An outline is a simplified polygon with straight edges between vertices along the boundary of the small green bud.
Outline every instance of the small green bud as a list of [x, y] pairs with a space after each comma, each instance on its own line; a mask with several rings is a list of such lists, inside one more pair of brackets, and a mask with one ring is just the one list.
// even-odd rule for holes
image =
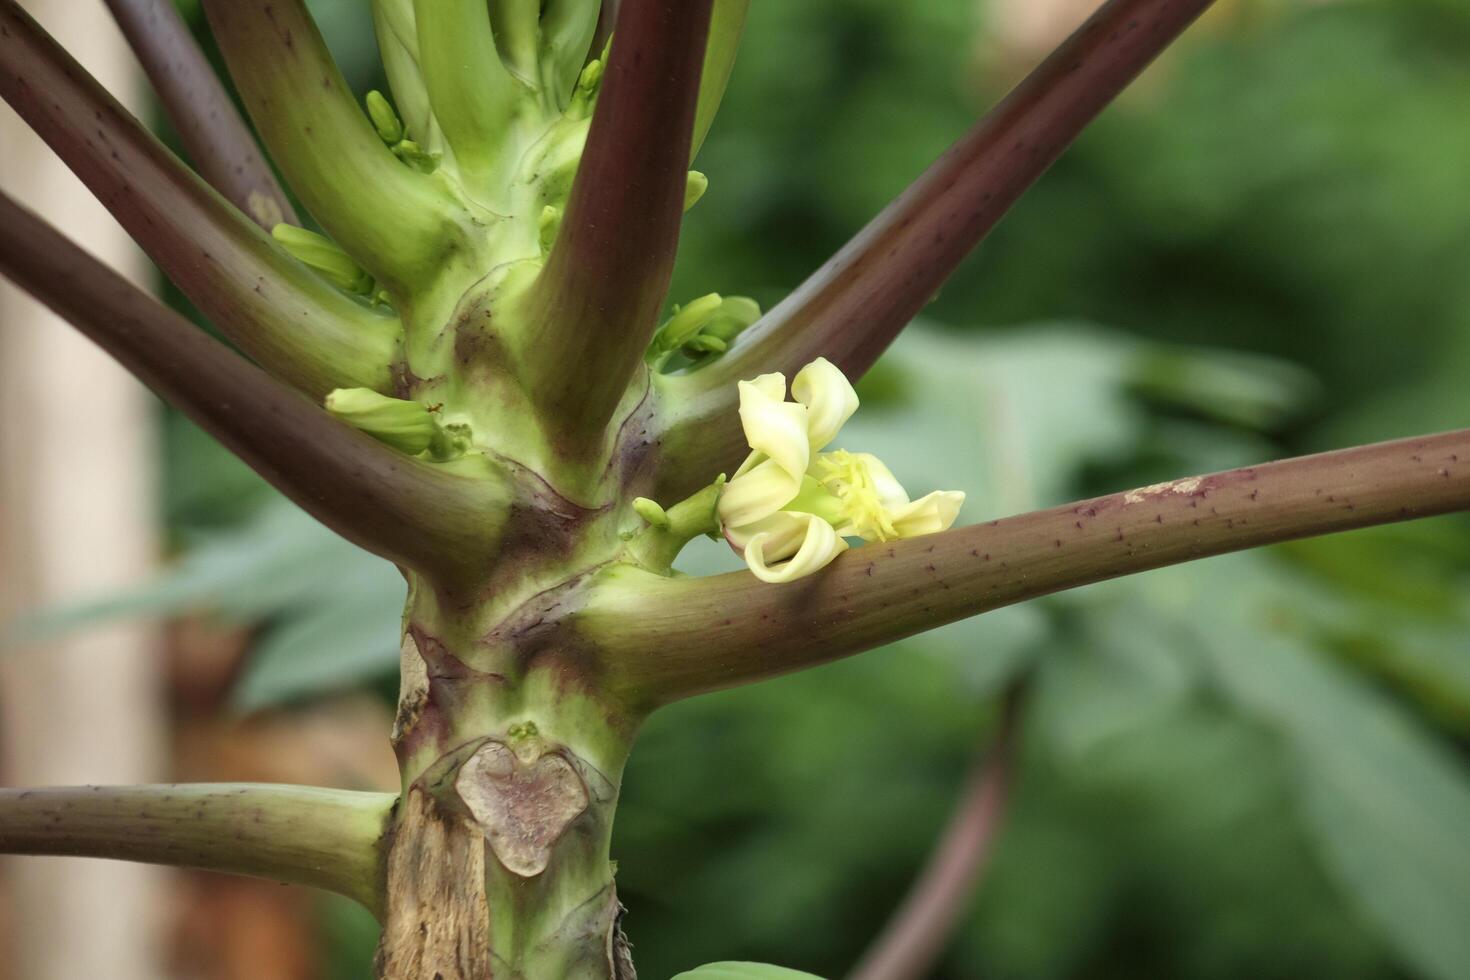
[[428, 449], [438, 430], [435, 420], [427, 408], [420, 403], [392, 398], [366, 388], [335, 389], [327, 395], [324, 404], [331, 414], [373, 437], [410, 455], [417, 455]]
[[513, 725], [507, 730], [507, 738], [512, 741], [518, 741], [539, 736], [539, 730], [534, 721], [527, 720]]
[[524, 765], [533, 763], [545, 752], [545, 744], [535, 723], [528, 720], [513, 725], [508, 729], [506, 740], [513, 753]]
[[328, 238], [315, 232], [289, 224], [281, 223], [272, 228], [272, 236], [286, 251], [343, 290], [365, 296], [374, 293], [375, 283], [372, 277], [338, 246]]
[[602, 58], [589, 62], [581, 72], [575, 85], [565, 113], [568, 118], [578, 119], [590, 116], [593, 104], [596, 98], [605, 69], [606, 55]]
[[430, 174], [436, 170], [440, 161], [439, 155], [424, 150], [417, 142], [405, 138], [393, 146], [392, 151], [402, 162], [421, 173]]
[[392, 147], [404, 140], [406, 134], [402, 122], [386, 98], [377, 89], [368, 93], [365, 100], [368, 114], [378, 134], [384, 143]]
[[717, 337], [727, 343], [734, 340], [738, 335], [760, 318], [761, 312], [759, 305], [751, 298], [739, 296], [725, 297], [718, 312], [712, 315], [701, 330], [701, 335]]
[[584, 92], [590, 92], [598, 88], [605, 70], [605, 58], [599, 58], [588, 63], [579, 75], [576, 87]]
[[706, 353], [722, 354], [728, 349], [728, 343], [717, 336], [702, 333], [695, 336], [686, 341], [683, 346], [684, 350], [695, 354]]
[[675, 349], [697, 333], [712, 316], [719, 311], [723, 303], [723, 298], [717, 293], [711, 293], [693, 300], [681, 307], [676, 307], [674, 314], [662, 328], [663, 346], [669, 349]]
[[538, 232], [540, 250], [543, 256], [549, 254], [560, 226], [562, 215], [561, 209], [553, 205], [545, 205], [539, 217]]
[[683, 207], [686, 212], [692, 208], [702, 197], [708, 189], [709, 181], [706, 175], [698, 171], [690, 170], [687, 175], [686, 188]]
[[462, 457], [472, 446], [473, 434], [469, 425], [464, 423], [439, 423], [435, 420], [436, 430], [428, 446], [430, 457], [436, 461], [443, 462]]
[[644, 497], [637, 497], [633, 502], [633, 507], [636, 513], [649, 525], [656, 528], [668, 528], [671, 522], [667, 512], [654, 500]]

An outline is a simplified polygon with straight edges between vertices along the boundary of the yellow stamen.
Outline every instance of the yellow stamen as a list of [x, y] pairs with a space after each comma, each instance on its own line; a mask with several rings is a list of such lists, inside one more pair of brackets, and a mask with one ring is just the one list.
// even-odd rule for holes
[[813, 466], [814, 474], [825, 489], [834, 494], [842, 501], [845, 514], [859, 536], [871, 541], [890, 541], [899, 536], [877, 490], [875, 482], [865, 460], [845, 450], [820, 453]]

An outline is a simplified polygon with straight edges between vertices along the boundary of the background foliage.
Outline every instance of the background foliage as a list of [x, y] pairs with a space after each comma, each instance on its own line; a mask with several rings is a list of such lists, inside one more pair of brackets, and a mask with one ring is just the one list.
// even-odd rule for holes
[[[675, 706], [649, 724], [628, 771], [614, 850], [641, 972], [659, 978], [713, 959], [772, 961], [834, 977], [851, 965], [916, 872], [973, 755], [988, 740], [1000, 689], [1022, 673], [1031, 678], [1019, 791], [992, 868], [936, 977], [1470, 977], [1470, 766], [1470, 522], [1442, 519], [1166, 569], [989, 615], [807, 674]], [[1009, 217], [862, 386], [866, 407], [844, 437], [883, 456], [910, 487], [967, 489], [966, 522], [1274, 456], [1464, 425], [1470, 416], [1470, 4], [1456, 0], [1225, 4], [1095, 126]], [[1025, 67], [989, 40], [987, 7], [972, 0], [756, 2], [726, 107], [698, 162], [713, 186], [689, 217], [673, 298], [718, 290], [775, 302], [912, 178]], [[241, 712], [284, 703], [299, 711], [341, 687], [367, 685], [391, 697], [402, 584], [392, 569], [321, 531], [180, 419], [169, 416], [164, 507], [179, 554], [171, 575], [146, 594], [107, 601], [81, 614], [196, 608], [260, 627], [234, 700]], [[314, 5], [354, 85], [381, 86], [364, 6], [354, 0], [320, 0]], [[359, 917], [330, 906], [322, 935], [340, 976], [359, 975], [373, 938]], [[694, 573], [735, 566], [712, 545], [680, 563]]]

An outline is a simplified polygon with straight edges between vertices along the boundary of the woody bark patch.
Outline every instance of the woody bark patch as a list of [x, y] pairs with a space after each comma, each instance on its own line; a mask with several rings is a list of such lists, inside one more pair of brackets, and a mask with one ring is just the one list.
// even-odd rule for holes
[[484, 834], [496, 858], [507, 870], [522, 877], [531, 878], [546, 870], [554, 846], [570, 823], [585, 811], [590, 801], [587, 787], [569, 760], [557, 752], [548, 752], [525, 759], [529, 752], [519, 754], [500, 741], [488, 741], [461, 765], [455, 780], [455, 792]]

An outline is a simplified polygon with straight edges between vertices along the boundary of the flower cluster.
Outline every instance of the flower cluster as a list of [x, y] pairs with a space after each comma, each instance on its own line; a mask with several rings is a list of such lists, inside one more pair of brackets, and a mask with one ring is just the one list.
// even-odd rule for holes
[[786, 401], [786, 378], [777, 372], [739, 383], [739, 415], [751, 453], [724, 489], [717, 508], [724, 536], [760, 580], [775, 583], [789, 582], [822, 569], [849, 546], [846, 537], [878, 542], [917, 536], [948, 528], [956, 518], [965, 494], [957, 491], [935, 491], [913, 502], [887, 467], [872, 454], [825, 450], [859, 406], [858, 397], [842, 371], [822, 357], [802, 368], [790, 384], [793, 401]]

